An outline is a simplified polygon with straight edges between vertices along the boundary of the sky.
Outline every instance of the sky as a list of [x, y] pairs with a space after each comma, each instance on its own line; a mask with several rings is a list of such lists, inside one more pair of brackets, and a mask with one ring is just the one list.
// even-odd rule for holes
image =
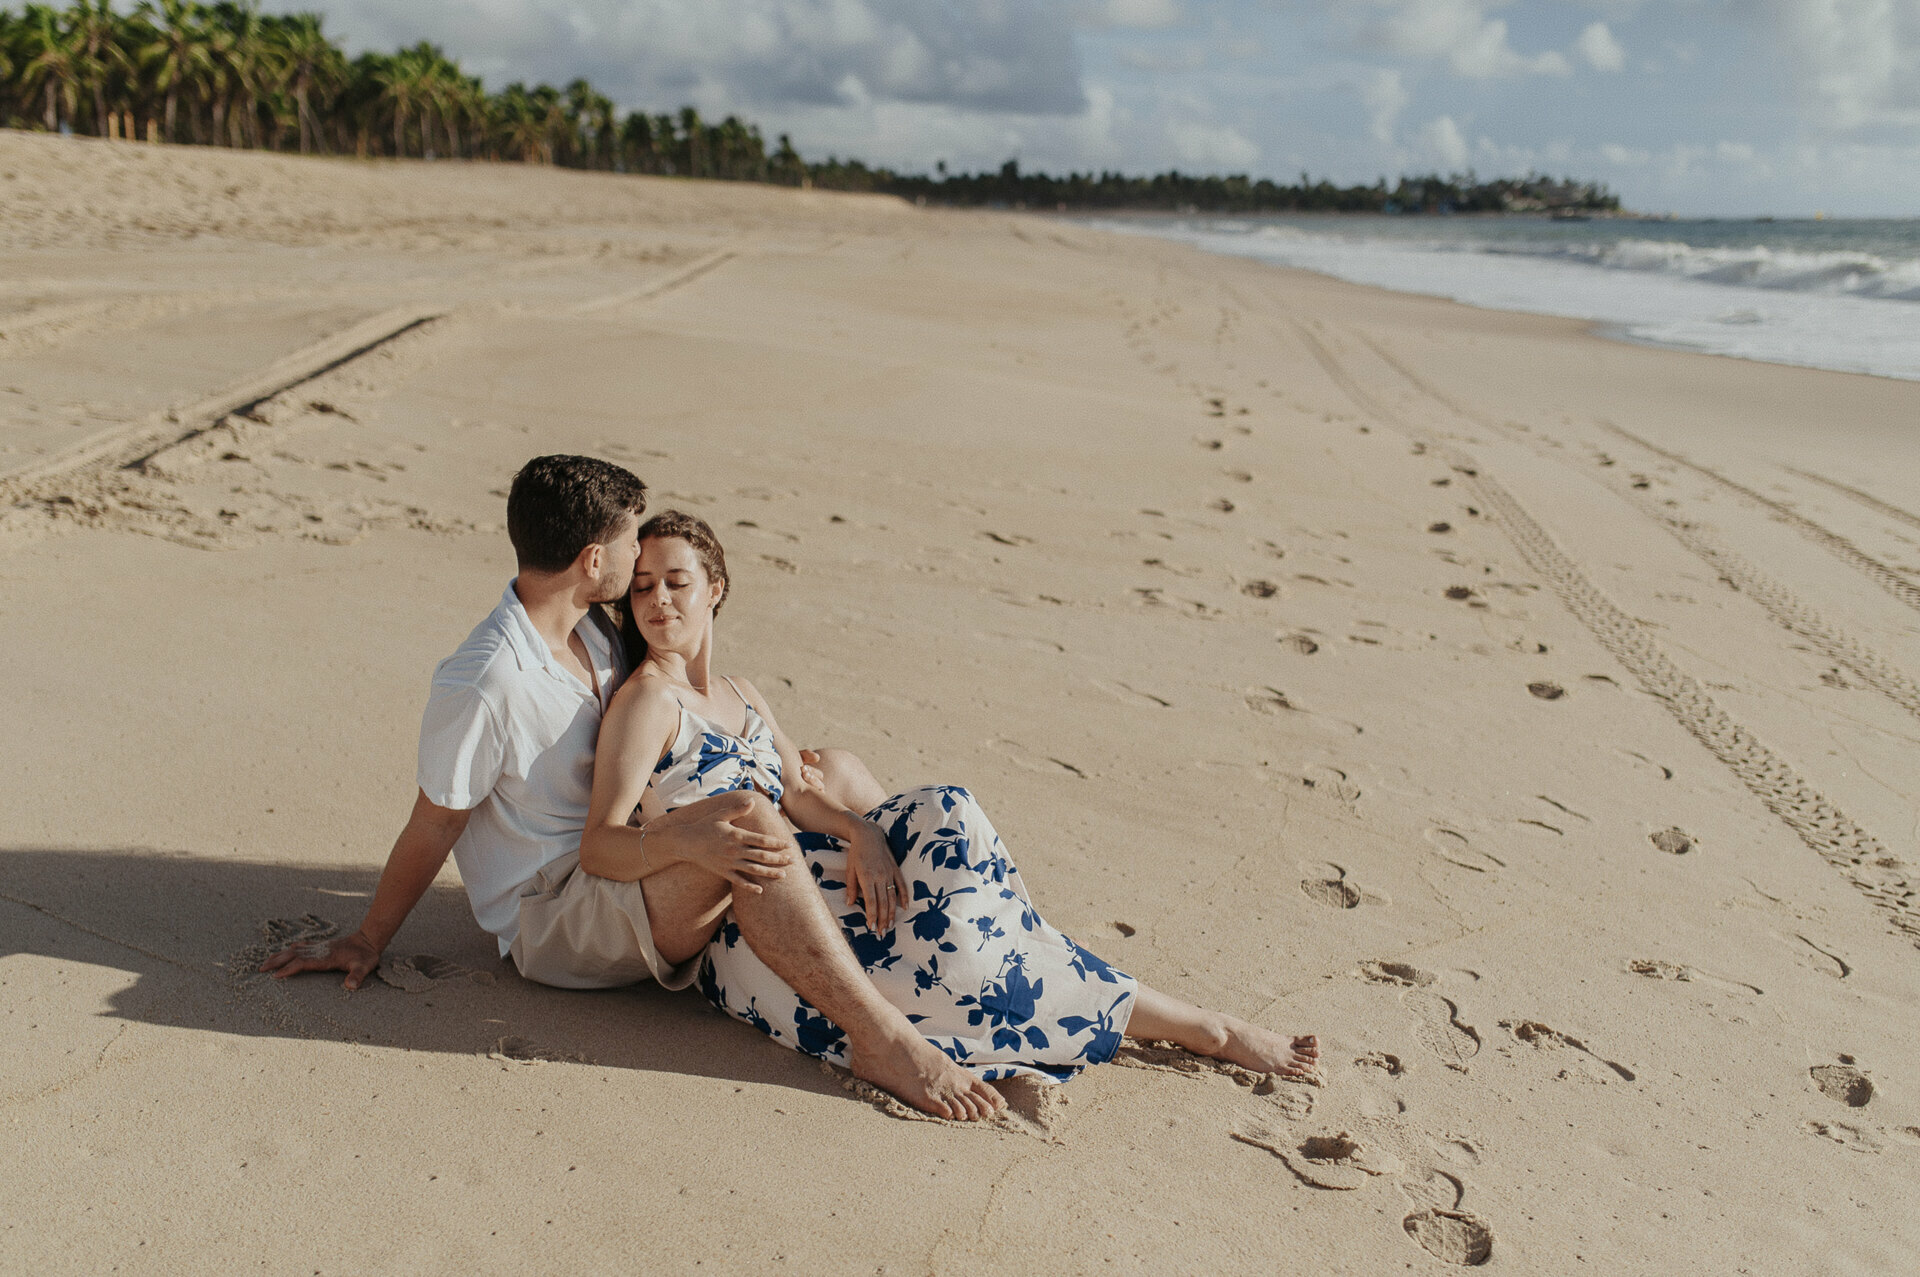
[[273, 0], [267, 9], [317, 11], [350, 52], [433, 40], [496, 89], [515, 79], [561, 84], [583, 75], [625, 109], [672, 110], [690, 102], [711, 118], [737, 112], [817, 161], [832, 153], [908, 170], [995, 168], [1014, 157], [1025, 169], [1238, 172], [1292, 181], [1303, 171], [1345, 184], [1415, 172], [1473, 170], [1483, 177], [1538, 171], [1606, 182], [1633, 209], [1689, 215], [1920, 216], [1920, 0], [1023, 0]]

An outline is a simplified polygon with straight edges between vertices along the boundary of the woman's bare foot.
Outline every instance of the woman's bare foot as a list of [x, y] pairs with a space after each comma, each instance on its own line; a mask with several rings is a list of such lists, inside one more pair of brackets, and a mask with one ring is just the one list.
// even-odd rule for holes
[[850, 1070], [858, 1077], [877, 1086], [922, 1112], [951, 1120], [969, 1121], [989, 1118], [1005, 1107], [1005, 1101], [996, 1090], [963, 1068], [923, 1038], [909, 1033], [885, 1044], [872, 1054], [849, 1050]]
[[1316, 1036], [1287, 1037], [1259, 1027], [1241, 1019], [1197, 1007], [1140, 984], [1126, 1033], [1139, 1040], [1169, 1040], [1197, 1054], [1220, 1059], [1252, 1071], [1297, 1077], [1316, 1073], [1320, 1051]]
[[1291, 1077], [1305, 1076], [1317, 1071], [1320, 1052], [1316, 1035], [1287, 1037], [1232, 1017], [1222, 1016], [1225, 1045], [1212, 1055], [1255, 1072], [1276, 1073]]

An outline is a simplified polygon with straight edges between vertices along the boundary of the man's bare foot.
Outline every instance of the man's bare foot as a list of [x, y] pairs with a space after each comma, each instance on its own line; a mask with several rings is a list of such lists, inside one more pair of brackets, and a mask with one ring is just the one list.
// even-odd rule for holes
[[1255, 1072], [1276, 1073], [1291, 1077], [1305, 1076], [1317, 1071], [1320, 1050], [1315, 1035], [1287, 1037], [1230, 1016], [1221, 1016], [1224, 1045], [1212, 1055]]
[[849, 1064], [854, 1075], [873, 1084], [920, 1111], [951, 1120], [969, 1121], [989, 1118], [1005, 1107], [1005, 1100], [993, 1088], [964, 1069], [919, 1035], [908, 1033], [870, 1053], [849, 1049]]

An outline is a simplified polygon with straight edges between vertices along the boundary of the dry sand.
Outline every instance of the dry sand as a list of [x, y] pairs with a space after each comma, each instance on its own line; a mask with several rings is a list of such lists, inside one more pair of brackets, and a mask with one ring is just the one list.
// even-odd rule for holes
[[[1920, 386], [1626, 347], [1557, 321], [1473, 311], [1023, 216], [919, 211], [883, 200], [470, 165], [366, 165], [0, 134], [0, 687], [0, 1036], [0, 1270], [15, 1271], [1432, 1272], [1476, 1259], [1505, 1272], [1911, 1273], [1920, 1254], [1920, 945], [1915, 796], [1920, 750]], [[896, 1120], [687, 994], [558, 992], [521, 982], [471, 920], [450, 866], [365, 991], [249, 974], [267, 944], [357, 919], [409, 801], [416, 727], [431, 668], [492, 605], [511, 570], [502, 488], [519, 461], [546, 450], [611, 456], [721, 528], [737, 572], [723, 662], [769, 689], [796, 738], [854, 747], [891, 783], [964, 782], [983, 797], [1050, 918], [1113, 961], [1178, 994], [1324, 1041], [1326, 1086], [1256, 1086], [1147, 1049], [1022, 1104], [1019, 1120], [984, 1130]]]

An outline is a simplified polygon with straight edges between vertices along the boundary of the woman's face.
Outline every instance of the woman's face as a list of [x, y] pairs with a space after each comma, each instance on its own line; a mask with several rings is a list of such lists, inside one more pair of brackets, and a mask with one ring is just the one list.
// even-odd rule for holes
[[630, 600], [636, 624], [649, 645], [669, 650], [691, 651], [704, 634], [725, 587], [716, 589], [701, 565], [696, 551], [686, 540], [676, 537], [660, 537], [643, 540], [630, 592]]

